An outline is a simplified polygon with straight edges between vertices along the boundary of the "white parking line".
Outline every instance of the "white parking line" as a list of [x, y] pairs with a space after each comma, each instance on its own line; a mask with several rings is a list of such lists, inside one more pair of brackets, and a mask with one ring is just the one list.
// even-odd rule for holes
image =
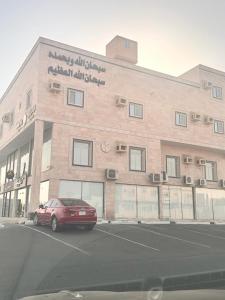
[[80, 252], [85, 255], [90, 256], [90, 255], [87, 251], [83, 250], [82, 249], [71, 244], [59, 239], [52, 236], [51, 235], [41, 231], [41, 230], [36, 229], [25, 225], [19, 225], [25, 228], [29, 228], [29, 229], [37, 232], [51, 239], [61, 243], [64, 245], [73, 249]]
[[159, 249], [155, 248], [152, 247], [138, 242], [128, 239], [120, 235], [111, 233], [100, 229], [95, 228], [97, 229], [94, 230], [97, 230], [101, 232], [105, 233], [111, 236], [115, 237], [119, 239], [124, 240], [129, 242], [140, 246], [143, 247], [156, 251], [160, 251]]
[[5, 225], [4, 224], [0, 224], [0, 229], [5, 227]]
[[211, 234], [204, 232], [196, 230], [188, 229], [189, 228], [184, 228], [184, 229], [195, 233], [200, 234], [211, 237], [220, 239], [225, 240], [225, 237], [220, 236], [212, 234]]
[[212, 248], [208, 245], [207, 245], [200, 243], [195, 242], [180, 238], [179, 238], [175, 236], [170, 235], [161, 233], [160, 232], [148, 229], [136, 226], [129, 226], [133, 228], [134, 227], [144, 231], [153, 233], [153, 234], [169, 238], [181, 241], [186, 243], [195, 245], [200, 246], [206, 248]]

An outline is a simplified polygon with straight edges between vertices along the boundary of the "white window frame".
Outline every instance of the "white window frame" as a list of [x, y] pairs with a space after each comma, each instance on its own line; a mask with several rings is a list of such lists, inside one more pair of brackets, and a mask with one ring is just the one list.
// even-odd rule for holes
[[[143, 104], [132, 102], [130, 102], [129, 105], [129, 116], [132, 117], [136, 118], [143, 119]], [[137, 112], [137, 107], [140, 107], [141, 109], [141, 115], [138, 115]], [[133, 113], [131, 110], [131, 106], [133, 106]]]
[[[214, 133], [223, 134], [224, 134], [224, 121], [218, 120], [214, 120]], [[221, 124], [221, 128], [220, 126]]]
[[[176, 111], [175, 114], [175, 124], [176, 126], [187, 127], [187, 113]], [[185, 117], [185, 123], [180, 120], [182, 120], [181, 117]]]
[[[166, 170], [168, 177], [175, 178], [179, 178], [180, 176], [180, 157], [178, 156], [166, 155]], [[168, 171], [168, 159], [173, 159], [175, 164], [175, 174], [170, 174]]]
[[[208, 181], [217, 181], [217, 163], [214, 161], [206, 161], [206, 164], [204, 168], [205, 175], [205, 179]], [[211, 166], [211, 175], [213, 175], [209, 177], [208, 175], [207, 177], [207, 169], [210, 164]]]
[[[84, 107], [84, 91], [72, 88], [68, 88], [67, 91], [67, 105], [75, 106], [78, 107], [82, 107], [80, 108]], [[78, 93], [82, 94], [82, 104], [80, 104], [76, 103], [76, 93]], [[72, 102], [70, 99], [71, 92], [75, 93], [75, 102]]]
[[218, 86], [212, 86], [212, 90], [211, 88], [212, 93], [212, 97], [215, 99], [217, 99], [222, 100], [223, 98], [223, 91], [222, 87]]
[[[132, 171], [142, 172], [146, 172], [146, 149], [144, 148], [131, 146], [130, 148], [129, 146], [129, 170]], [[142, 167], [138, 168], [132, 168], [132, 163], [131, 161], [132, 157], [132, 153], [131, 155], [132, 150], [136, 151], [140, 151], [141, 158], [140, 165]]]

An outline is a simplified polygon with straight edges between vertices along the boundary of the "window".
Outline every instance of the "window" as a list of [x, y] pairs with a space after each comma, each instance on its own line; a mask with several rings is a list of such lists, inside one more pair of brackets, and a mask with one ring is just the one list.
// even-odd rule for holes
[[175, 156], [166, 156], [166, 171], [168, 176], [171, 177], [180, 177], [180, 158]]
[[187, 127], [187, 115], [186, 113], [176, 112], [175, 115], [175, 122], [177, 126], [180, 126]]
[[143, 118], [143, 105], [141, 104], [133, 103], [129, 103], [129, 115], [130, 117]]
[[90, 167], [92, 166], [93, 154], [93, 142], [89, 141], [78, 140], [74, 140], [73, 145], [73, 165], [82, 166], [86, 166]]
[[40, 170], [44, 171], [48, 170], [50, 168], [51, 160], [51, 153], [52, 135], [52, 126], [44, 131], [43, 137], [42, 154], [42, 169]]
[[224, 132], [224, 122], [222, 121], [214, 120], [214, 132], [217, 133], [223, 134]]
[[32, 103], [32, 91], [31, 90], [27, 93], [26, 98], [26, 109], [30, 108]]
[[218, 99], [222, 99], [222, 88], [217, 86], [213, 86], [212, 89], [212, 97]]
[[44, 207], [50, 207], [53, 201], [54, 200], [48, 200], [44, 205]]
[[211, 161], [207, 161], [205, 167], [205, 179], [209, 181], [216, 181], [217, 179], [217, 169], [216, 162]]
[[51, 207], [61, 207], [62, 205], [58, 199], [57, 199], [53, 200], [53, 201], [51, 205]]
[[129, 160], [130, 166], [130, 170], [133, 171], [140, 171], [145, 172], [146, 166], [145, 168], [146, 160], [146, 150], [144, 148], [130, 147], [130, 162]]
[[65, 206], [88, 206], [88, 203], [80, 199], [60, 199], [60, 200], [64, 207]]
[[78, 199], [82, 200], [86, 202], [90, 205], [96, 208], [98, 218], [102, 218], [103, 216], [104, 204], [103, 198], [104, 200], [104, 187], [103, 183], [89, 182], [73, 181], [61, 180], [59, 186], [59, 198], [62, 202], [62, 200], [72, 198], [74, 201], [74, 199]]
[[85, 106], [84, 105], [84, 92], [79, 90], [73, 89], [68, 89], [67, 100], [67, 104], [70, 105], [81, 107]]

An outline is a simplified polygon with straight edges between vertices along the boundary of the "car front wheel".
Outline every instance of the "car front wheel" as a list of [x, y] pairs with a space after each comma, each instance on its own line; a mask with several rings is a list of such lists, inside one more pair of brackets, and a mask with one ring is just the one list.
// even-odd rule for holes
[[53, 232], [57, 232], [60, 231], [60, 225], [59, 225], [56, 217], [54, 217], [52, 218], [51, 227]]
[[39, 226], [40, 224], [38, 217], [38, 216], [39, 215], [35, 214], [33, 219], [33, 223], [35, 226]]

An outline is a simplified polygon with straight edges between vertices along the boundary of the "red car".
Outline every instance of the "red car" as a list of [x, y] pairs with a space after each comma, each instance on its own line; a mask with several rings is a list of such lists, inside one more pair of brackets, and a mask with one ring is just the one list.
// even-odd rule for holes
[[84, 201], [76, 199], [68, 199], [59, 198], [53, 199], [48, 201], [45, 205], [39, 205], [39, 208], [35, 211], [33, 219], [33, 223], [37, 226], [42, 225], [47, 225], [51, 226], [52, 230], [55, 232], [60, 230], [65, 225], [81, 225], [87, 230], [92, 230], [96, 224], [97, 218], [96, 209]]

